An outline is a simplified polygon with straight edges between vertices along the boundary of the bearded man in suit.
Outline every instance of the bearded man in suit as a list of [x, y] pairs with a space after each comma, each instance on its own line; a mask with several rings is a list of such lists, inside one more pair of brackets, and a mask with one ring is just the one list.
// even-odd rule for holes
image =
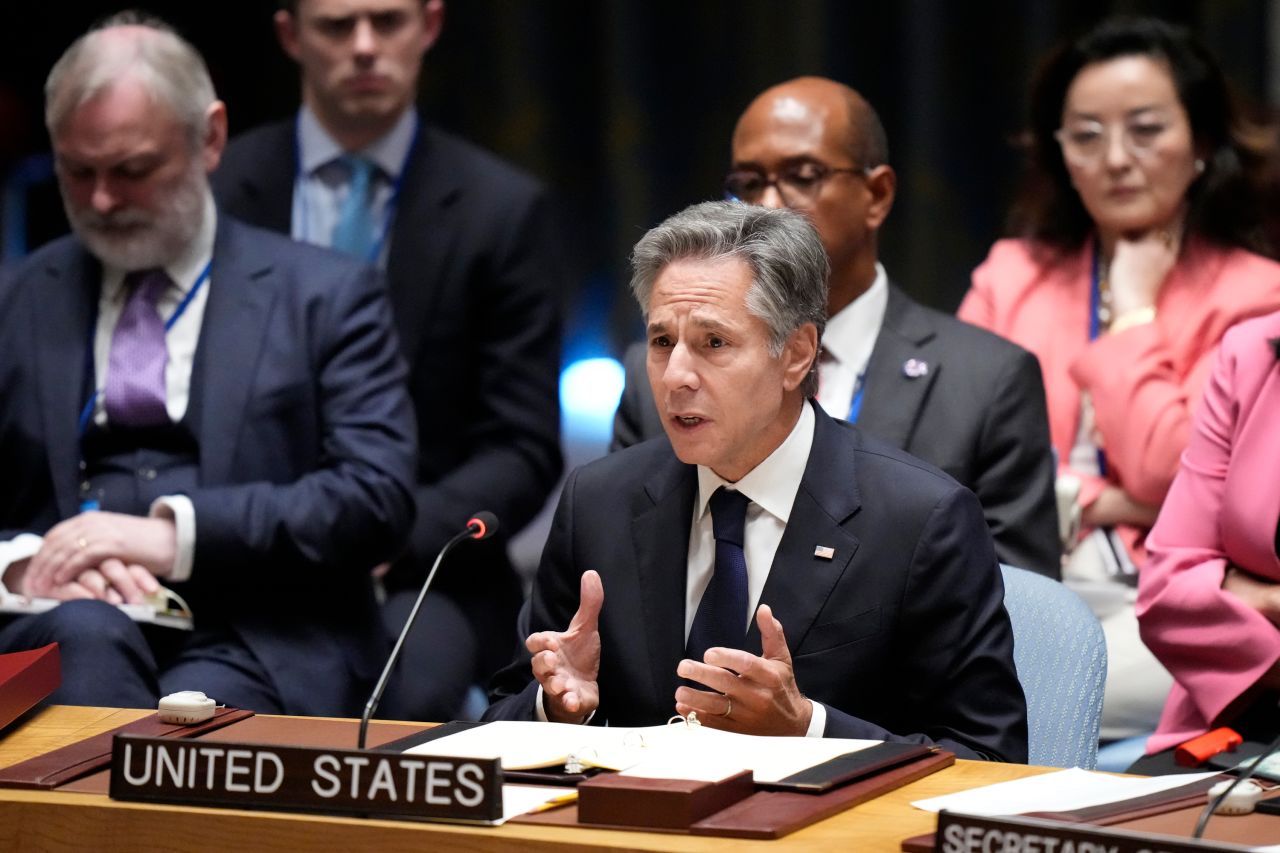
[[[61, 191], [74, 235], [52, 242], [19, 265], [0, 287], [0, 463], [8, 487], [0, 491], [0, 571], [8, 591], [65, 601], [46, 613], [17, 617], [0, 626], [0, 651], [60, 642], [64, 676], [52, 702], [154, 708], [160, 694], [195, 689], [227, 704], [266, 713], [357, 714], [389, 647], [379, 622], [370, 569], [400, 551], [412, 521], [413, 419], [388, 301], [377, 270], [242, 224], [216, 207], [207, 181], [225, 146], [227, 119], [200, 54], [158, 19], [124, 13], [82, 37], [67, 50], [48, 77], [46, 113]], [[163, 582], [181, 594], [194, 614], [193, 628], [145, 634], [114, 604], [143, 602]]]

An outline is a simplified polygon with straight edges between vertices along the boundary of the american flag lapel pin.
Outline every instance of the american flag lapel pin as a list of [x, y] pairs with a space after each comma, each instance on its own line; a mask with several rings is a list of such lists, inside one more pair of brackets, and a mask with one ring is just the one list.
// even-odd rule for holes
[[828, 546], [819, 545], [815, 547], [814, 556], [817, 558], [830, 561], [835, 557], [835, 549]]

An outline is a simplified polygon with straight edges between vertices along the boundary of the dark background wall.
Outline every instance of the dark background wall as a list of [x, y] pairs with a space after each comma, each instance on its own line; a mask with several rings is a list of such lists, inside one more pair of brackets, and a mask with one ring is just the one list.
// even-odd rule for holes
[[[1153, 13], [1191, 25], [1218, 55], [1241, 90], [1262, 101], [1267, 96], [1269, 4], [1260, 0], [1204, 2], [948, 2], [941, 0], [848, 3], [837, 0], [449, 0], [444, 36], [427, 59], [421, 101], [425, 116], [504, 155], [542, 178], [558, 192], [572, 272], [562, 287], [571, 322], [565, 357], [615, 352], [639, 332], [638, 317], [625, 292], [625, 255], [643, 230], [688, 203], [718, 196], [734, 120], [755, 92], [803, 72], [827, 75], [858, 87], [882, 112], [900, 179], [899, 200], [883, 235], [883, 258], [894, 276], [921, 300], [950, 311], [963, 295], [969, 273], [998, 234], [1019, 166], [1010, 140], [1019, 127], [1028, 79], [1037, 58], [1054, 42], [1115, 11]], [[233, 132], [291, 112], [297, 104], [297, 75], [276, 46], [271, 28], [272, 0], [153, 2], [138, 4], [172, 21], [207, 57], [221, 95], [229, 104]], [[8, 0], [6, 23], [0, 30], [0, 169], [47, 146], [40, 114], [42, 79], [59, 52], [95, 19], [122, 7], [117, 3]]]

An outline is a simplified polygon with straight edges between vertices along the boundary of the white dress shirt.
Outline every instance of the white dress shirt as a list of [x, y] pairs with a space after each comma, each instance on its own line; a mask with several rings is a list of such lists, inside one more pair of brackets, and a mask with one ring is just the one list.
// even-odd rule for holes
[[[714, 571], [715, 542], [711, 515], [708, 511], [709, 498], [721, 485], [740, 491], [752, 501], [747, 510], [744, 534], [744, 552], [748, 575], [748, 611], [742, 615], [745, 633], [759, 603], [807, 464], [814, 436], [815, 414], [806, 403], [787, 438], [763, 461], [736, 483], [728, 483], [706, 466], [697, 466], [698, 492], [695, 498], [688, 552], [685, 621], [686, 642], [698, 605]], [[813, 715], [806, 736], [821, 737], [825, 731], [826, 709], [822, 704], [810, 700]], [[547, 721], [540, 685], [535, 702], [535, 717], [541, 721]]]
[[389, 241], [388, 234], [394, 211], [390, 209], [398, 180], [406, 164], [418, 125], [416, 109], [409, 108], [386, 135], [360, 151], [346, 152], [321, 125], [314, 113], [304, 106], [299, 113], [297, 121], [299, 172], [294, 183], [291, 232], [294, 239], [327, 247], [331, 245], [333, 233], [350, 186], [348, 169], [338, 160], [347, 153], [357, 154], [370, 160], [378, 167], [372, 180], [374, 189], [371, 207], [372, 220], [376, 225], [375, 240], [379, 242], [378, 265], [385, 266]]
[[[686, 643], [701, 599], [714, 573], [715, 545], [712, 517], [708, 510], [711, 497], [720, 486], [739, 491], [752, 501], [747, 508], [743, 547], [748, 577], [748, 610], [743, 615], [744, 632], [749, 628], [768, 578], [808, 461], [813, 440], [815, 416], [809, 405], [805, 404], [790, 434], [767, 458], [735, 483], [729, 483], [706, 466], [697, 466], [698, 485], [688, 550], [685, 621]], [[811, 702], [813, 711], [807, 735], [820, 737], [825, 730], [826, 712], [821, 703]]]
[[818, 399], [824, 410], [833, 417], [843, 420], [848, 419], [858, 378], [866, 369], [886, 313], [888, 298], [888, 280], [883, 266], [877, 262], [875, 277], [870, 287], [855, 300], [828, 319], [822, 339], [822, 355], [819, 360], [819, 388]]
[[[216, 271], [210, 270], [209, 276], [165, 337], [167, 360], [165, 371], [166, 411], [175, 424], [185, 416], [189, 401], [192, 368], [209, 291]], [[95, 392], [93, 422], [100, 427], [109, 426], [103, 391], [106, 386], [112, 337], [128, 296], [123, 284], [128, 271], [104, 266], [94, 339]], [[210, 263], [216, 231], [216, 207], [211, 195], [206, 191], [202, 224], [194, 240], [180, 256], [164, 268], [173, 283], [159, 298], [156, 307], [161, 320], [167, 323]], [[178, 495], [158, 498], [150, 508], [150, 516], [173, 519], [175, 525], [177, 545], [175, 563], [166, 579], [175, 582], [189, 579], [192, 569], [196, 535], [194, 509], [189, 497]], [[0, 581], [10, 564], [34, 556], [42, 543], [42, 537], [31, 534], [23, 534], [0, 544]]]

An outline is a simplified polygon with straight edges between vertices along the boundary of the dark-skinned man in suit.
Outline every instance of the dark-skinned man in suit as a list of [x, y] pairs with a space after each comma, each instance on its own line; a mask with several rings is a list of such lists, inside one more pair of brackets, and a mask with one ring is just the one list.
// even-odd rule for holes
[[[1001, 561], [1056, 578], [1060, 576], [1060, 550], [1053, 493], [1054, 471], [1041, 374], [1034, 356], [1011, 343], [914, 302], [891, 281], [878, 259], [878, 235], [893, 205], [897, 185], [883, 128], [872, 106], [853, 89], [825, 78], [803, 77], [770, 88], [753, 100], [739, 119], [732, 141], [732, 166], [725, 192], [747, 203], [800, 210], [814, 222], [832, 264], [827, 326], [821, 343], [819, 402], [831, 416], [854, 421], [868, 432], [942, 468], [978, 494]], [[615, 449], [663, 434], [643, 373], [643, 347], [633, 346], [626, 355], [627, 383], [615, 421]]]

